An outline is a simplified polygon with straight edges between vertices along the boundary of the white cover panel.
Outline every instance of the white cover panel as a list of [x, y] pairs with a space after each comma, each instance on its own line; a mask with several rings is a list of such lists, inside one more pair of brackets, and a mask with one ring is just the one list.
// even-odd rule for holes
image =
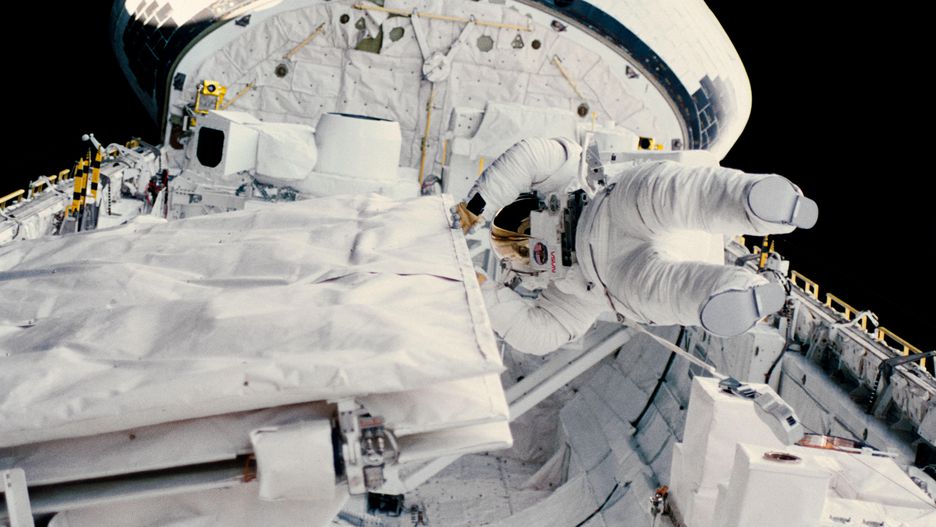
[[927, 507], [936, 511], [936, 505], [908, 476], [892, 458], [861, 455], [830, 450], [796, 447], [790, 450], [798, 456], [811, 460], [831, 474], [830, 488], [837, 496], [848, 499], [861, 500], [899, 507]]
[[[786, 448], [757, 415], [752, 401], [723, 392], [718, 388], [718, 380], [696, 376], [693, 381], [687, 418], [680, 453], [683, 461], [677, 465], [682, 472], [672, 474], [671, 479], [678, 482], [679, 495], [673, 495], [680, 509], [687, 512], [687, 523], [699, 526], [711, 525], [717, 491], [717, 485], [727, 483], [731, 473], [734, 460], [735, 446], [739, 441], [781, 449]], [[750, 386], [759, 392], [772, 391], [767, 385], [751, 383]]]
[[720, 487], [713, 518], [711, 524], [716, 526], [735, 527], [754, 525], [766, 527], [810, 526], [820, 521], [829, 480], [829, 474], [807, 459], [792, 463], [777, 462], [763, 457], [766, 453], [775, 451], [790, 453], [790, 449], [780, 449], [737, 443], [730, 480], [727, 487]]
[[367, 117], [330, 113], [322, 116], [318, 123], [315, 140], [318, 147], [318, 162], [315, 168], [318, 172], [341, 175], [352, 178], [361, 177], [375, 180], [392, 181], [397, 178], [400, 153], [401, 137], [400, 126], [397, 122]]
[[502, 367], [461, 231], [448, 228], [449, 199], [427, 198], [394, 201], [374, 195], [331, 198], [163, 223], [136, 223], [93, 233], [17, 244], [0, 250], [0, 299], [0, 446], [107, 432], [162, 422], [307, 401], [410, 390], [440, 382], [498, 372]]
[[275, 185], [289, 185], [306, 178], [315, 166], [317, 159], [317, 151], [314, 129], [308, 125], [284, 123], [265, 123], [256, 127], [259, 133], [257, 147], [256, 179], [264, 183]]
[[367, 396], [357, 399], [372, 415], [380, 415], [398, 437], [459, 426], [466, 426], [494, 421], [507, 421], [509, 411], [498, 374], [434, 384], [417, 390]]
[[333, 458], [332, 431], [328, 418], [313, 421], [298, 423], [289, 426], [264, 428], [252, 431], [249, 436], [256, 456], [260, 499], [267, 501], [294, 500], [303, 501], [315, 501], [333, 498], [336, 484]]

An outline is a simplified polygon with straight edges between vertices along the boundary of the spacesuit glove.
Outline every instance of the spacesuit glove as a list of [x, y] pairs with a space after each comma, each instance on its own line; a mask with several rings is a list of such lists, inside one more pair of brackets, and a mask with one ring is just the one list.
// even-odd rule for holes
[[453, 227], [459, 226], [465, 234], [472, 232], [475, 226], [482, 222], [482, 216], [475, 214], [468, 210], [466, 203], [462, 201], [452, 209]]

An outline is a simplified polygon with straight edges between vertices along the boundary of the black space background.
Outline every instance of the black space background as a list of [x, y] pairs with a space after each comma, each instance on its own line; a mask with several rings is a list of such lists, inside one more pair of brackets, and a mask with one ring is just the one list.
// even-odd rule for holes
[[[778, 238], [777, 249], [801, 272], [858, 309], [871, 308], [880, 315], [882, 324], [925, 350], [936, 348], [936, 291], [934, 287], [936, 224], [933, 213], [933, 159], [927, 127], [932, 121], [932, 84], [921, 77], [930, 60], [920, 53], [931, 46], [910, 40], [921, 33], [903, 9], [891, 13], [886, 5], [836, 7], [824, 2], [708, 2], [738, 50], [752, 83], [753, 109], [746, 130], [722, 164], [750, 172], [775, 172], [789, 177], [820, 204], [820, 221], [814, 229]], [[102, 142], [124, 141], [134, 134], [158, 143], [156, 128], [131, 92], [117, 66], [111, 50], [108, 23], [111, 1], [97, 0], [93, 2], [17, 3], [5, 8], [6, 26], [2, 32], [6, 123], [4, 136], [5, 166], [0, 177], [0, 193], [22, 187], [26, 181], [69, 167], [86, 148], [80, 141], [80, 134], [92, 130]]]

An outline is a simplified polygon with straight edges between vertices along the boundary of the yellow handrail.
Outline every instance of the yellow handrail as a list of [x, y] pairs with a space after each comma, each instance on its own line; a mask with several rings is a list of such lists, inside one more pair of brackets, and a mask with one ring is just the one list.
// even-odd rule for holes
[[10, 201], [17, 198], [17, 201], [21, 201], [22, 197], [25, 193], [25, 190], [21, 189], [10, 193], [0, 198], [0, 208], [5, 208]]
[[[922, 354], [921, 350], [887, 329], [879, 326], [871, 332], [868, 331], [868, 320], [872, 318], [867, 313], [859, 319], [858, 325], [877, 342], [905, 356], [911, 353]], [[843, 316], [844, 320], [851, 321], [855, 317], [859, 315], [860, 311], [831, 293], [826, 293], [825, 306]], [[815, 300], [819, 300], [819, 285], [793, 269], [790, 273], [790, 282]], [[926, 358], [921, 358], [919, 363], [921, 367], [926, 368]], [[755, 246], [752, 252], [757, 254], [762, 252], [760, 248]], [[892, 345], [888, 340], [896, 342], [897, 346]], [[877, 325], [876, 321], [872, 319], [872, 324]]]
[[[883, 327], [878, 327], [876, 334], [876, 340], [881, 343], [905, 356], [909, 355], [910, 353], [917, 354], [922, 354], [921, 350], [895, 334], [891, 331]], [[889, 338], [898, 343], [900, 347], [891, 346], [887, 339]], [[926, 362], [926, 358], [921, 358], [920, 365], [925, 368]]]
[[[791, 276], [790, 278], [791, 282], [812, 297], [817, 300], [819, 299], [819, 285], [815, 282], [807, 278], [800, 273], [794, 270], [795, 271], [791, 271]], [[797, 284], [797, 279], [803, 280], [803, 285]]]
[[35, 181], [30, 182], [29, 187], [30, 192], [29, 193], [29, 197], [31, 197], [37, 193], [41, 192], [46, 183], [46, 181], [42, 179], [38, 179]]
[[[850, 321], [854, 315], [858, 314], [859, 310], [846, 303], [831, 293], [826, 293], [826, 300], [825, 305], [837, 313], [841, 314], [845, 319], [846, 321]], [[867, 330], [867, 317], [862, 317], [860, 324], [863, 329]], [[843, 308], [843, 312], [836, 308], [837, 306]]]

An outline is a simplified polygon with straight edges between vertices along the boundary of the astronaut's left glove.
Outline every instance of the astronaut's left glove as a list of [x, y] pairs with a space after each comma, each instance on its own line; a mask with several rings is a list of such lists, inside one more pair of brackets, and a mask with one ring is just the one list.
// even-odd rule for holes
[[453, 228], [460, 227], [464, 233], [468, 233], [477, 225], [483, 221], [482, 216], [472, 213], [467, 207], [466, 202], [461, 202], [452, 209]]

